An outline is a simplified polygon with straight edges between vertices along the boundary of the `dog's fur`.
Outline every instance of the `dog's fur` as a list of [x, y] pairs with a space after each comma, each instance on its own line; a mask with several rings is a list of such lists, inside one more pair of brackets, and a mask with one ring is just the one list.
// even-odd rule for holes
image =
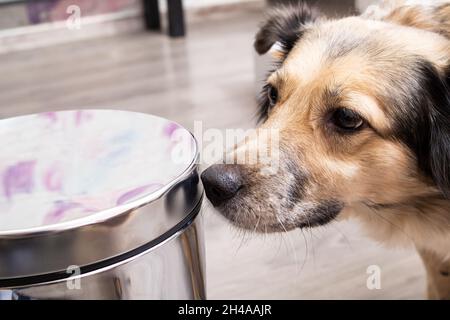
[[[277, 128], [280, 133], [280, 165], [277, 175], [262, 175], [259, 164], [239, 166], [245, 183], [236, 196], [220, 205], [218, 209], [238, 226], [265, 232], [321, 225], [336, 218], [357, 217], [374, 237], [384, 242], [414, 244], [424, 259], [428, 272], [430, 298], [450, 298], [450, 126], [450, 1], [399, 1], [386, 2], [369, 8], [363, 15], [334, 20], [328, 20], [304, 4], [288, 6], [274, 10], [256, 36], [255, 48], [261, 55], [271, 48], [278, 62], [268, 77], [261, 100], [261, 128]], [[344, 130], [334, 122], [341, 108], [350, 109], [362, 118], [362, 124], [355, 130]], [[231, 152], [239, 152], [240, 147]]]

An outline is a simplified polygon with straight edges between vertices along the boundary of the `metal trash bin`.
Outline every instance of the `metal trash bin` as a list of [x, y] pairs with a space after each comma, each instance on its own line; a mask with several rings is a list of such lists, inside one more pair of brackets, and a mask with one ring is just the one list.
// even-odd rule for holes
[[113, 110], [78, 110], [47, 113], [17, 117], [0, 121], [0, 138], [4, 147], [0, 159], [0, 175], [2, 182], [0, 189], [0, 299], [206, 299], [203, 233], [200, 211], [203, 193], [197, 171], [198, 151], [196, 141], [188, 131], [176, 124], [165, 119], [145, 114]]

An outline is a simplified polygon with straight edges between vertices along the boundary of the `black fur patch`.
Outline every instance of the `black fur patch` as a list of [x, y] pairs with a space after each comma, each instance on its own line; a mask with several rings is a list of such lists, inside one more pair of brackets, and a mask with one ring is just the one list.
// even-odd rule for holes
[[271, 48], [274, 43], [279, 42], [285, 54], [287, 54], [293, 47], [305, 30], [304, 25], [308, 22], [314, 21], [318, 18], [319, 14], [317, 10], [308, 6], [304, 1], [295, 4], [293, 3], [278, 7], [269, 13], [269, 18], [260, 29], [256, 36], [254, 44], [255, 50], [260, 54], [264, 54]]
[[292, 183], [288, 187], [286, 198], [286, 208], [291, 209], [304, 198], [305, 192], [305, 186], [307, 182], [308, 178], [302, 171], [298, 169], [298, 165], [291, 160], [287, 160], [286, 169], [294, 178]]
[[[258, 98], [258, 121], [259, 123], [263, 122], [267, 119], [269, 112], [271, 108], [270, 99], [269, 101], [268, 93], [270, 86], [270, 84], [266, 83], [263, 87], [260, 94]], [[273, 72], [273, 71], [269, 73], [269, 74]]]
[[[449, 72], [445, 75], [441, 75], [435, 67], [428, 61], [421, 60], [413, 67], [418, 78], [414, 82], [410, 89], [411, 95], [405, 99], [409, 104], [407, 112], [397, 113], [396, 118], [396, 131], [401, 140], [413, 151], [417, 158], [419, 167], [424, 173], [432, 178], [434, 182], [446, 197], [450, 198], [450, 95], [449, 91], [450, 85]], [[404, 110], [404, 108], [399, 108], [399, 110]]]
[[343, 208], [344, 204], [336, 200], [328, 200], [330, 201], [325, 201], [321, 203], [315, 208], [311, 211], [306, 213], [308, 215], [308, 219], [304, 222], [298, 225], [299, 228], [314, 227], [324, 225], [334, 220]]

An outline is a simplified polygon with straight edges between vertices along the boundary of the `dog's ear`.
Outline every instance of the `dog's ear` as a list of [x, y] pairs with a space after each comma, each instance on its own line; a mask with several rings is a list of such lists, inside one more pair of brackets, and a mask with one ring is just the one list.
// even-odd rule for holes
[[408, 144], [413, 147], [417, 156], [419, 168], [432, 179], [434, 183], [446, 198], [450, 200], [450, 91], [450, 68], [447, 68], [448, 72], [440, 71], [429, 62], [422, 61], [419, 65], [420, 76], [417, 83], [421, 87], [417, 91], [417, 96], [411, 100], [414, 110], [413, 114], [415, 125], [411, 126], [406, 136], [409, 140]]
[[441, 80], [441, 89], [433, 93], [442, 95], [437, 100], [440, 105], [434, 105], [430, 114], [430, 168], [431, 174], [434, 181], [447, 199], [450, 199], [450, 91], [450, 69], [449, 67], [445, 79]]
[[[396, 117], [396, 136], [405, 143], [416, 156], [419, 169], [425, 176], [429, 177], [445, 198], [450, 199], [450, 84], [450, 68], [445, 68], [449, 71], [438, 68], [429, 61], [421, 60], [411, 66], [412, 76], [415, 80], [410, 84], [412, 90], [409, 95], [404, 106], [398, 105]], [[405, 106], [410, 111], [402, 111]]]
[[397, 24], [421, 29], [441, 34], [450, 39], [450, 3], [442, 1], [436, 1], [432, 2], [417, 0], [404, 0], [388, 1], [384, 0], [380, 5], [375, 5], [369, 6], [365, 12], [361, 16], [365, 18], [385, 21]]
[[263, 54], [269, 51], [275, 43], [279, 44], [279, 49], [282, 56], [284, 56], [292, 49], [294, 45], [304, 32], [307, 24], [316, 20], [319, 16], [318, 10], [309, 6], [303, 1], [294, 4], [293, 3], [277, 7], [269, 12], [267, 21], [262, 25], [255, 38], [254, 47], [259, 54]]

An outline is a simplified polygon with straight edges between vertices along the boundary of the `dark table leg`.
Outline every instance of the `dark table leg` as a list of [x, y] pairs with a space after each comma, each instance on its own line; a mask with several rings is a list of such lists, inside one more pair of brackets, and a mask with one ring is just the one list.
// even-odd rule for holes
[[145, 22], [145, 26], [147, 30], [160, 30], [161, 28], [160, 17], [159, 11], [158, 0], [143, 0], [144, 18]]
[[185, 34], [184, 14], [183, 9], [182, 0], [167, 0], [168, 13], [169, 33], [170, 37], [177, 37], [184, 36]]

